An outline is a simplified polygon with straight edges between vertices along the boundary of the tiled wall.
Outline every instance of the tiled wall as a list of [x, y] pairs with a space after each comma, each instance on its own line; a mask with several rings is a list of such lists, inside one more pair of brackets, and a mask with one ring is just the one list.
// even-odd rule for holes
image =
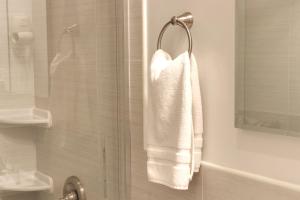
[[0, 91], [4, 91], [9, 89], [9, 75], [8, 77], [9, 71], [9, 64], [8, 45], [7, 36], [8, 32], [7, 27], [7, 3], [5, 0], [1, 0], [0, 3], [0, 25], [2, 32], [1, 30], [0, 37], [0, 83]]
[[35, 84], [34, 87], [35, 96], [42, 97], [48, 97], [49, 93], [49, 75], [48, 62], [49, 64], [48, 55], [48, 49], [47, 26], [47, 0], [32, 0], [32, 23], [34, 35], [33, 57], [34, 67], [34, 82], [39, 84]]
[[[32, 170], [36, 170], [36, 153], [35, 142], [36, 134], [34, 129], [29, 127], [25, 128], [6, 128], [0, 127], [0, 175], [2, 175], [2, 170], [9, 168], [13, 171]], [[10, 106], [25, 106], [32, 105], [32, 96], [31, 98], [26, 95], [19, 98], [14, 97], [13, 101], [8, 92], [9, 90], [9, 86], [8, 73], [9, 69], [8, 38], [7, 22], [8, 22], [7, 8], [6, 1], [2, 0], [0, 2], [0, 25], [1, 29], [0, 38], [0, 75], [5, 81], [5, 85], [1, 81], [0, 86], [1, 100], [0, 105], [1, 109], [6, 108], [6, 110]], [[31, 193], [25, 193], [27, 194], [3, 191], [0, 191], [0, 199], [5, 200], [16, 200], [22, 198], [22, 199], [33, 200], [35, 199], [35, 195]], [[17, 9], [19, 13], [31, 6], [31, 4], [26, 5], [18, 7], [18, 8], [10, 6], [10, 9], [16, 11]]]
[[39, 170], [54, 178], [54, 194], [40, 193], [39, 199], [58, 199], [62, 194], [63, 183], [68, 176], [75, 175], [81, 179], [86, 189], [88, 199], [117, 199], [119, 194], [118, 182], [119, 176], [118, 172], [119, 166], [118, 152], [117, 115], [117, 59], [116, 26], [116, 8], [115, 1], [107, 0], [83, 0], [52, 0], [47, 2], [48, 34], [48, 44], [49, 64], [55, 56], [58, 42], [64, 28], [74, 24], [78, 24], [78, 31], [73, 32], [73, 38], [68, 34], [61, 40], [62, 52], [65, 56], [70, 51], [74, 53], [62, 61], [57, 67], [55, 72], [50, 77], [49, 97], [36, 96], [37, 107], [50, 110], [53, 116], [53, 127], [48, 130], [39, 130], [37, 141], [37, 165]]
[[4, 200], [17, 200], [21, 199], [26, 200], [36, 200], [36, 194], [28, 192], [23, 193], [21, 192], [19, 193], [13, 193], [13, 195], [10, 194], [12, 193], [9, 193], [1, 194], [1, 199]]
[[9, 166], [14, 170], [36, 170], [36, 161], [35, 156], [36, 152], [35, 147], [35, 132], [33, 128], [27, 128], [0, 128], [0, 158], [1, 166], [0, 170], [3, 170], [3, 162]]
[[[29, 97], [31, 97], [31, 105], [33, 105], [34, 100], [33, 95], [34, 97], [34, 83], [33, 60], [33, 48], [32, 44], [24, 45], [14, 44], [10, 39], [10, 69], [11, 89], [13, 93], [21, 94], [25, 94]], [[13, 32], [26, 31], [32, 31], [32, 0], [27, 0], [20, 2], [17, 0], [8, 1], [8, 6], [9, 28], [9, 34], [12, 34]], [[19, 16], [26, 17], [28, 23], [27, 27], [18, 26], [14, 19]]]
[[[8, 109], [8, 108], [31, 107], [34, 103], [34, 98], [33, 94], [34, 90], [33, 86], [33, 68], [32, 55], [33, 51], [30, 45], [13, 45], [10, 39], [11, 33], [15, 31], [15, 26], [12, 20], [14, 16], [27, 16], [28, 18], [29, 24], [31, 23], [32, 15], [32, 4], [31, 0], [26, 0], [21, 3], [14, 1], [1, 1], [0, 3], [2, 11], [0, 16], [2, 33], [1, 31], [0, 47], [1, 57], [0, 65], [1, 77], [0, 77], [4, 82], [0, 83], [2, 85], [0, 89], [0, 107]], [[29, 29], [25, 28], [27, 32], [32, 27], [30, 25]]]
[[[20, 3], [17, 1], [0, 1], [1, 8], [0, 24], [1, 28], [0, 51], [0, 109], [34, 107], [34, 94], [40, 96], [48, 96], [48, 75], [47, 42], [46, 4], [46, 0], [27, 0]], [[13, 45], [9, 39], [11, 32], [15, 29], [12, 22], [12, 16], [27, 15], [30, 22], [30, 27], [25, 29], [33, 32], [34, 38], [32, 44], [22, 45]], [[34, 82], [39, 83], [34, 85]]]
[[253, 200], [251, 199], [260, 200], [296, 200], [300, 198], [300, 193], [299, 186], [296, 190], [292, 187], [285, 187], [273, 184], [274, 183], [267, 183], [261, 180], [257, 180], [262, 177], [258, 177], [252, 178], [250, 174], [250, 176], [245, 176], [241, 174], [233, 173], [225, 169], [219, 169], [219, 167], [203, 166], [202, 170], [203, 178], [203, 200]]
[[[35, 139], [36, 133], [33, 128], [0, 128], [0, 176], [2, 171], [8, 168], [12, 170], [11, 172], [22, 171], [30, 171], [36, 169], [36, 156]], [[24, 194], [4, 191], [0, 191], [0, 199], [17, 199], [22, 198]], [[25, 196], [34, 200], [35, 196], [31, 193], [25, 194]]]

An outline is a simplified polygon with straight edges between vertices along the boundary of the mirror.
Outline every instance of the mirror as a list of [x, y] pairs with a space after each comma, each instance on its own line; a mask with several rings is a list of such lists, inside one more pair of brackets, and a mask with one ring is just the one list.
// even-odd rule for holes
[[0, 56], [0, 109], [10, 109], [34, 107], [34, 97], [48, 97], [48, 68], [47, 37], [46, 4], [46, 0], [0, 0]]
[[300, 1], [278, 0], [236, 0], [236, 98], [235, 121], [236, 127], [261, 131], [300, 136]]

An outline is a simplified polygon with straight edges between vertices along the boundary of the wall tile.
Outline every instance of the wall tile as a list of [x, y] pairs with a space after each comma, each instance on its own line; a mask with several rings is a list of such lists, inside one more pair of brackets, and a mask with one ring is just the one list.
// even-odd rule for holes
[[[10, 168], [14, 171], [29, 171], [36, 170], [36, 132], [34, 128], [26, 127], [28, 128], [21, 127], [17, 128], [0, 128], [0, 176], [1, 172], [5, 168]], [[0, 191], [0, 199], [6, 200], [23, 198], [28, 199], [34, 200], [35, 198], [34, 193], [18, 193], [14, 192]]]
[[54, 75], [50, 76], [50, 96], [46, 98], [37, 97], [36, 102], [39, 107], [50, 110], [53, 116], [53, 128], [46, 130], [40, 129], [37, 141], [37, 157], [38, 169], [53, 177], [55, 185], [53, 194], [39, 193], [39, 199], [56, 199], [60, 197], [65, 179], [72, 174], [81, 178], [86, 188], [88, 199], [117, 199], [119, 195], [119, 158], [119, 148], [117, 123], [118, 119], [117, 71], [116, 26], [116, 9], [115, 1], [105, 0], [97, 1], [93, 0], [79, 1], [67, 0], [63, 1], [56, 0], [47, 2], [48, 32], [48, 51], [50, 63], [56, 53], [56, 44], [64, 27], [78, 23], [79, 31], [73, 34], [73, 40], [67, 35], [62, 41], [62, 53], [72, 50], [74, 55], [60, 63]]
[[254, 199], [259, 200], [295, 200], [300, 198], [300, 192], [298, 192], [277, 186], [269, 184], [232, 174], [207, 167], [202, 167], [203, 179], [203, 194], [204, 200], [250, 200]]

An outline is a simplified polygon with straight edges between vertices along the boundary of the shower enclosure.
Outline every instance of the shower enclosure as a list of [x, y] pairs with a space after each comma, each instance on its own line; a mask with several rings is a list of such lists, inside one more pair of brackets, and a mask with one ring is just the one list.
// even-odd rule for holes
[[79, 193], [63, 194], [64, 183], [69, 177], [74, 176], [79, 179], [84, 189], [86, 199], [100, 200], [105, 199], [125, 199], [127, 194], [126, 183], [127, 169], [129, 153], [128, 148], [128, 93], [126, 57], [127, 53], [126, 47], [126, 3], [122, 1], [109, 0], [0, 0], [0, 182], [0, 199], [56, 200], [61, 198], [82, 199]]

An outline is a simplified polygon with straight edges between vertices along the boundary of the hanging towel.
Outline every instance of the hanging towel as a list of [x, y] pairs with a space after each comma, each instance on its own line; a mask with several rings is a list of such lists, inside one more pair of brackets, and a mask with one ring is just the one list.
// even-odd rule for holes
[[199, 172], [201, 161], [202, 156], [203, 136], [203, 118], [202, 105], [201, 92], [199, 82], [198, 72], [198, 68], [196, 60], [193, 54], [191, 56], [191, 73], [192, 95], [193, 93], [192, 100], [193, 124], [194, 132], [194, 143], [195, 147], [194, 152], [194, 172]]
[[162, 50], [157, 50], [153, 56], [148, 79], [148, 90], [147, 105], [145, 106], [144, 137], [144, 147], [147, 152], [147, 169], [149, 181], [165, 185], [172, 188], [182, 190], [187, 190], [194, 171], [198, 173], [201, 160], [202, 138], [203, 127], [202, 116], [202, 108], [197, 65], [193, 54], [190, 59], [188, 52], [183, 53], [173, 60], [170, 55]]

